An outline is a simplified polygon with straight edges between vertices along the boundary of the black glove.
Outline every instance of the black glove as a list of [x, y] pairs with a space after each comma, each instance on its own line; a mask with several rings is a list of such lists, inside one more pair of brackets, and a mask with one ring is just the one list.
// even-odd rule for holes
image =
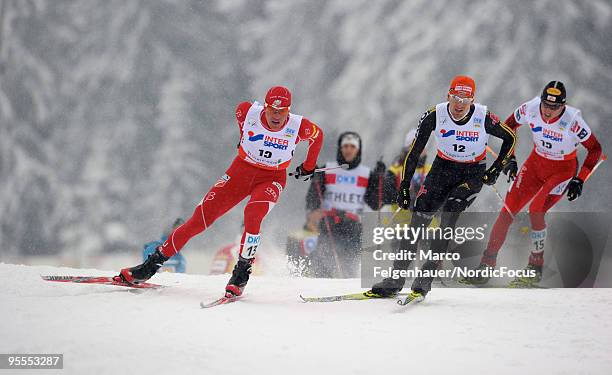
[[508, 178], [507, 182], [513, 181], [517, 175], [518, 171], [518, 166], [515, 155], [511, 155], [506, 164], [503, 166], [502, 171], [504, 174], [508, 176]]
[[397, 201], [398, 206], [403, 209], [407, 210], [410, 209], [411, 198], [410, 197], [410, 179], [404, 179], [400, 185], [398, 192]]
[[385, 166], [384, 162], [383, 162], [379, 160], [376, 164], [376, 166], [374, 170], [372, 171], [372, 175], [377, 176], [375, 177], [383, 176], [386, 170], [386, 166]]
[[496, 160], [485, 172], [482, 178], [483, 183], [489, 185], [494, 185], [501, 172], [502, 168], [502, 166]]
[[311, 170], [306, 170], [303, 168], [303, 164], [302, 164], [298, 166], [293, 174], [296, 180], [297, 179], [303, 178], [303, 181], [308, 181], [311, 177], [312, 179], [315, 169]]
[[567, 188], [567, 192], [568, 200], [572, 201], [576, 199], [581, 195], [583, 186], [583, 180], [577, 177], [573, 177], [568, 184]]

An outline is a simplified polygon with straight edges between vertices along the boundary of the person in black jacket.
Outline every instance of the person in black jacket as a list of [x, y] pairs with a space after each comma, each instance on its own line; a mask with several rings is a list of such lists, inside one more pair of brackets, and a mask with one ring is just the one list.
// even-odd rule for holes
[[347, 169], [338, 168], [319, 173], [315, 173], [306, 197], [306, 207], [308, 211], [322, 210], [322, 219], [319, 224], [320, 234], [316, 250], [310, 255], [311, 273], [316, 277], [356, 277], [361, 249], [361, 236], [362, 232], [361, 215], [366, 205], [375, 210], [379, 210], [383, 203], [383, 181], [386, 169], [383, 161], [378, 161], [374, 171], [361, 164], [362, 146], [362, 139], [356, 132], [348, 131], [339, 135], [336, 161], [327, 162], [324, 168], [333, 168], [345, 164], [349, 165]]
[[[409, 209], [412, 198], [410, 194], [411, 180], [423, 150], [433, 131], [437, 142], [437, 155], [425, 180], [417, 194], [410, 226], [414, 228], [427, 228], [437, 210], [442, 209], [440, 228], [454, 228], [461, 213], [473, 203], [484, 184], [493, 185], [508, 162], [513, 152], [516, 138], [514, 132], [502, 122], [482, 104], [474, 103], [475, 83], [472, 78], [465, 76], [457, 76], [451, 82], [446, 102], [440, 103], [423, 114], [418, 125], [416, 138], [413, 142], [404, 162], [403, 174], [397, 200], [399, 206], [403, 209]], [[378, 297], [389, 297], [395, 295], [403, 288], [406, 278], [401, 276], [399, 271], [407, 269], [411, 260], [395, 260], [393, 266], [393, 275], [374, 285], [369, 292]], [[433, 277], [418, 277], [414, 280], [409, 298], [422, 300], [430, 290]], [[500, 138], [503, 142], [496, 160], [487, 169], [486, 158], [487, 152], [486, 148], [489, 135]], [[432, 238], [431, 249], [436, 254], [446, 253], [450, 240], [442, 238]], [[407, 240], [401, 240], [399, 249], [416, 252], [419, 242], [413, 243]], [[440, 265], [439, 261], [427, 260], [423, 266], [421, 271], [435, 271]]]

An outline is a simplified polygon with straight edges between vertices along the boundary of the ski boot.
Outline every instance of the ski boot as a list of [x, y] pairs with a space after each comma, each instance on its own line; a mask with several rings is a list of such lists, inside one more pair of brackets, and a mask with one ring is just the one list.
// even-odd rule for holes
[[542, 278], [542, 266], [532, 265], [534, 264], [528, 264], [524, 271], [529, 272], [534, 272], [536, 276], [525, 276], [517, 277], [507, 285], [511, 288], [530, 288], [537, 287]]
[[146, 260], [141, 264], [137, 266], [129, 268], [125, 268], [120, 271], [119, 275], [114, 277], [115, 280], [125, 282], [131, 284], [137, 284], [150, 279], [169, 258], [165, 256], [161, 252], [160, 247], [158, 247], [154, 253], [150, 254]]
[[472, 285], [482, 285], [487, 284], [491, 277], [483, 275], [487, 269], [489, 271], [489, 275], [492, 270], [493, 272], [494, 267], [484, 263], [482, 263], [477, 267], [475, 276], [469, 276], [459, 279], [459, 283], [463, 284]]
[[373, 285], [370, 291], [365, 292], [369, 295], [380, 298], [388, 298], [393, 297], [399, 293], [403, 287], [405, 283], [406, 279], [402, 277], [396, 278], [388, 277], [382, 281]]
[[248, 283], [249, 277], [252, 271], [252, 267], [253, 259], [246, 259], [240, 256], [239, 255], [239, 259], [234, 268], [230, 279], [227, 284], [225, 289], [226, 293], [226, 297], [232, 297], [241, 296], [245, 287]]
[[[409, 296], [405, 299], [406, 303], [409, 303], [411, 299], [420, 299], [416, 302], [422, 301], [431, 289], [434, 277], [428, 276], [420, 276], [415, 278], [411, 286], [412, 291]], [[438, 270], [442, 263], [441, 261], [437, 261], [427, 260], [420, 269], [423, 271], [433, 271]]]

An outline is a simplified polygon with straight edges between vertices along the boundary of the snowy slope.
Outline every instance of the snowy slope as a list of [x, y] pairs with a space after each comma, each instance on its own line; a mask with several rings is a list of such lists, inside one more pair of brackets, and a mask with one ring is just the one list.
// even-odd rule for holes
[[248, 297], [236, 303], [207, 310], [199, 309], [198, 302], [218, 297], [228, 276], [157, 275], [152, 281], [171, 286], [165, 290], [139, 293], [116, 287], [51, 283], [40, 280], [39, 274], [113, 274], [105, 271], [0, 264], [0, 333], [0, 353], [21, 352], [41, 352], [64, 353], [65, 374], [167, 373], [196, 374], [316, 374], [426, 373], [571, 374], [609, 374], [612, 367], [612, 324], [609, 319], [612, 297], [609, 289], [556, 290], [435, 289], [425, 303], [404, 311], [392, 301], [361, 301], [321, 304], [305, 304], [298, 301], [298, 294], [325, 295], [359, 290], [359, 280], [326, 280], [254, 277], [248, 289]]

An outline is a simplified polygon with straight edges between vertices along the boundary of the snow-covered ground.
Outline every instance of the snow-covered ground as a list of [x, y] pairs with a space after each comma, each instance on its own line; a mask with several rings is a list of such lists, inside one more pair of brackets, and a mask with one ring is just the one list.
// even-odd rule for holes
[[326, 295], [359, 291], [359, 280], [329, 280], [254, 276], [247, 290], [247, 297], [239, 302], [206, 310], [200, 309], [199, 302], [212, 300], [220, 295], [228, 276], [205, 276], [170, 274], [156, 275], [151, 281], [171, 286], [162, 290], [136, 292], [120, 287], [42, 282], [39, 274], [112, 275], [111, 271], [0, 264], [0, 353], [64, 353], [64, 370], [50, 370], [44, 373], [79, 374], [329, 374], [451, 374], [485, 373], [508, 374], [610, 374], [612, 370], [612, 294], [610, 289], [563, 289], [535, 290], [479, 289], [434, 289], [425, 302], [409, 309], [399, 307], [392, 300], [354, 301], [327, 303], [300, 303], [297, 295]]

